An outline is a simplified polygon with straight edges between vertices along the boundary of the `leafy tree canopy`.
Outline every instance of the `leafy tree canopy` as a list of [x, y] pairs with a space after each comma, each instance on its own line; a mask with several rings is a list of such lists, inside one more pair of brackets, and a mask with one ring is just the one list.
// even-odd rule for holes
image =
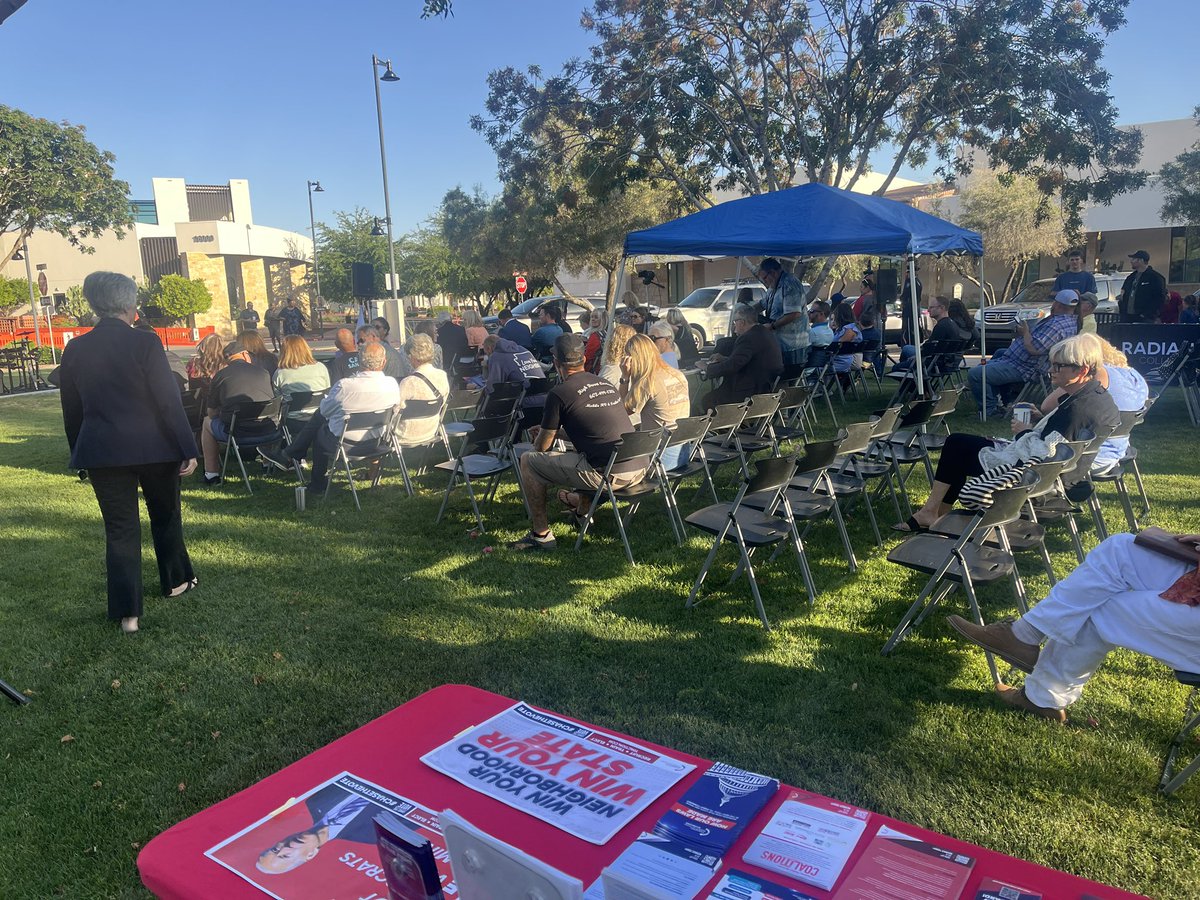
[[195, 314], [205, 312], [211, 307], [213, 299], [206, 285], [201, 280], [191, 280], [178, 275], [167, 275], [162, 277], [150, 292], [150, 303], [161, 311], [164, 317], [180, 320]]
[[871, 158], [890, 157], [877, 193], [883, 193], [902, 166], [935, 167], [950, 180], [985, 162], [1034, 179], [1044, 198], [1061, 197], [1069, 229], [1079, 228], [1083, 202], [1107, 202], [1118, 193], [1139, 185], [1140, 134], [1115, 129], [1117, 112], [1108, 93], [1109, 74], [1098, 65], [1106, 36], [1122, 25], [1128, 0], [947, 0], [936, 4], [915, 0], [886, 0], [850, 4], [824, 0], [595, 0], [582, 22], [597, 38], [588, 58], [569, 61], [558, 75], [546, 79], [535, 65], [523, 73], [509, 67], [490, 74], [487, 116], [473, 120], [497, 151], [503, 181], [531, 179], [556, 161], [590, 155], [605, 159], [624, 182], [669, 178], [693, 207], [706, 206], [712, 186], [753, 194], [777, 190], [805, 180], [852, 187], [869, 171]]
[[[351, 262], [371, 263], [374, 267], [376, 296], [385, 296], [385, 275], [389, 267], [387, 240], [386, 236], [373, 236], [371, 232], [377, 220], [367, 210], [360, 207], [350, 211], [335, 212], [333, 226], [319, 221], [316, 227], [322, 293], [326, 300], [345, 305], [353, 302], [351, 278]], [[399, 269], [399, 255], [396, 262]]]
[[0, 276], [0, 315], [8, 316], [21, 306], [27, 305], [30, 301], [28, 283], [26, 278], [12, 278]]
[[[1165, 199], [1160, 213], [1165, 221], [1189, 224], [1200, 224], [1200, 141], [1196, 141], [1189, 150], [1183, 152], [1171, 162], [1163, 165], [1160, 171], [1160, 182]], [[1200, 126], [1200, 105], [1193, 112], [1196, 122]]]
[[85, 138], [84, 127], [35, 118], [17, 109], [0, 105], [0, 233], [15, 232], [15, 241], [6, 249], [0, 246], [0, 272], [11, 259], [12, 249], [36, 229], [54, 231], [84, 252], [94, 252], [84, 241], [112, 228], [120, 237], [132, 221], [128, 201], [129, 184], [114, 177], [113, 154], [99, 149]]

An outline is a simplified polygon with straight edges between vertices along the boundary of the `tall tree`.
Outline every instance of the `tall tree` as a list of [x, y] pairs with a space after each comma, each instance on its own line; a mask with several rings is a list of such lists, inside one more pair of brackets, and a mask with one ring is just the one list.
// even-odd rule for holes
[[374, 266], [376, 295], [384, 296], [385, 275], [389, 265], [386, 237], [371, 235], [377, 220], [366, 209], [357, 208], [350, 211], [335, 211], [333, 226], [319, 221], [316, 226], [322, 293], [326, 299], [344, 305], [352, 302], [351, 263], [356, 262], [370, 263]]
[[[36, 118], [14, 108], [0, 105], [0, 273], [11, 260], [13, 250], [36, 229], [54, 231], [85, 253], [95, 252], [84, 242], [111, 228], [120, 237], [132, 222], [128, 200], [129, 184], [114, 177], [114, 156], [86, 140], [84, 127]], [[5, 246], [2, 237], [11, 232], [11, 243]]]
[[708, 203], [712, 186], [756, 195], [806, 180], [854, 188], [877, 160], [885, 160], [877, 193], [883, 193], [903, 166], [936, 166], [942, 178], [961, 177], [985, 163], [1034, 178], [1044, 198], [1060, 197], [1069, 229], [1078, 229], [1084, 201], [1103, 202], [1144, 180], [1134, 168], [1140, 156], [1141, 135], [1115, 129], [1117, 112], [1107, 91], [1109, 76], [1098, 64], [1105, 38], [1123, 24], [1127, 0], [941, 0], [855, 0], [595, 0], [582, 22], [598, 39], [587, 59], [569, 61], [558, 75], [544, 80], [538, 68], [492, 72], [486, 118], [477, 121], [500, 157], [502, 177], [531, 175], [553, 160], [587, 153], [606, 155], [625, 180], [670, 179], [696, 209]]
[[[1172, 161], [1163, 165], [1160, 171], [1160, 182], [1164, 197], [1161, 215], [1164, 221], [1191, 224], [1200, 224], [1200, 139], [1187, 150], [1183, 152]], [[1200, 127], [1200, 105], [1192, 111], [1196, 122]]]
[[[1062, 216], [1055, 211], [1048, 215], [1041, 215], [1045, 199], [1033, 178], [980, 169], [968, 177], [959, 195], [959, 207], [955, 223], [981, 233], [987, 258], [1006, 267], [1005, 283], [998, 293], [990, 283], [983, 286], [990, 302], [1006, 302], [1022, 284], [1029, 262], [1043, 255], [1058, 256], [1066, 250], [1067, 240]], [[978, 284], [978, 277], [969, 265], [956, 266], [961, 275]]]

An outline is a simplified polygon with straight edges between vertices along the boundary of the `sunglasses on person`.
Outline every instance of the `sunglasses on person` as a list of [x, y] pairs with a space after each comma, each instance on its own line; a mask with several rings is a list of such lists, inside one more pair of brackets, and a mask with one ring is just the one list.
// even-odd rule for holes
[[1079, 370], [1085, 367], [1074, 364], [1052, 363], [1050, 366], [1050, 372], [1058, 372], [1065, 369], [1074, 370]]

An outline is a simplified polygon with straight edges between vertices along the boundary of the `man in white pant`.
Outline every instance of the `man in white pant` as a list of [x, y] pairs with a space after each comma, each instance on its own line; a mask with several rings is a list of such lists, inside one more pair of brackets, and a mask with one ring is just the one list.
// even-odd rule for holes
[[[1200, 607], [1167, 600], [1159, 595], [1195, 567], [1134, 544], [1134, 535], [1126, 533], [1111, 536], [1091, 551], [1075, 572], [1053, 586], [1045, 599], [1016, 621], [981, 626], [954, 615], [948, 621], [963, 636], [1029, 674], [1021, 688], [998, 685], [999, 696], [1006, 704], [1062, 724], [1067, 720], [1065, 708], [1079, 699], [1083, 688], [1112, 649], [1119, 646], [1156, 658], [1175, 670], [1200, 673]], [[1200, 549], [1200, 534], [1179, 535], [1178, 542]]]

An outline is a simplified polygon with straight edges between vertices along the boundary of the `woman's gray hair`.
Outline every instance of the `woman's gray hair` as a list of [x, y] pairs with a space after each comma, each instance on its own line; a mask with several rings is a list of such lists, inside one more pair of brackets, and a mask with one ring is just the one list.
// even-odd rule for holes
[[101, 271], [91, 273], [85, 278], [82, 288], [84, 296], [95, 314], [99, 317], [117, 317], [136, 310], [137, 304], [137, 287], [133, 279], [120, 273]]
[[435, 345], [429, 336], [422, 334], [416, 334], [410, 339], [407, 350], [410, 363], [415, 367], [431, 363], [435, 357]]
[[680, 309], [676, 307], [671, 307], [667, 312], [666, 317], [666, 321], [675, 327], [683, 327], [688, 325], [687, 319]]
[[1049, 352], [1049, 361], [1053, 364], [1080, 366], [1086, 366], [1094, 374], [1103, 363], [1102, 347], [1098, 339], [1090, 334], [1085, 333], [1069, 337], [1053, 345]]

